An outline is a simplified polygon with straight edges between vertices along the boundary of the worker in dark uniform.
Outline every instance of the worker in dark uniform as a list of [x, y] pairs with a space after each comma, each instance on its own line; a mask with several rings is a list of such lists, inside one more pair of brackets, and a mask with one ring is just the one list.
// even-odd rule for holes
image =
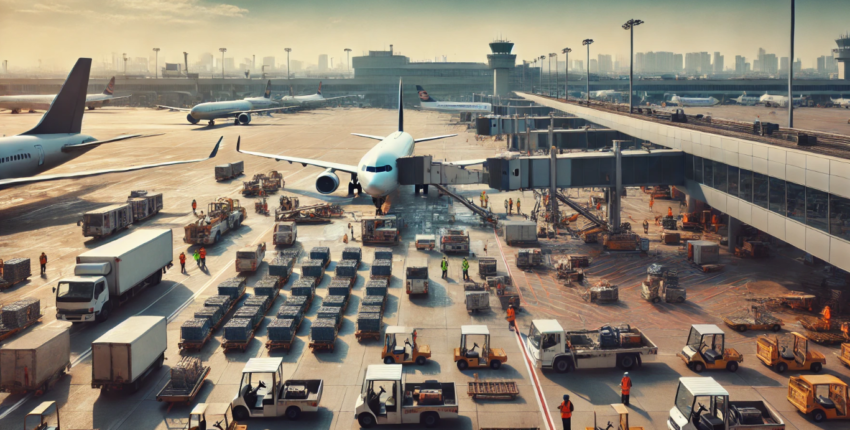
[[442, 262], [441, 261], [442, 278], [445, 279], [447, 278], [448, 263], [446, 258], [444, 255]]
[[574, 410], [574, 407], [570, 400], [570, 395], [564, 394], [562, 403], [558, 407], [561, 417], [564, 430], [571, 430], [571, 415]]
[[648, 230], [649, 226], [648, 220], [644, 219], [643, 224], [643, 226], [645, 234], [648, 234]]

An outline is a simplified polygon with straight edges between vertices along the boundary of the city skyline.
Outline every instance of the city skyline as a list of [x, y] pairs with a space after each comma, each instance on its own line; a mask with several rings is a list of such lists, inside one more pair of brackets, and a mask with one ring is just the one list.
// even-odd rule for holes
[[[264, 0], [156, 0], [144, 1], [69, 0], [62, 2], [46, 1], [0, 0], [0, 36], [9, 41], [26, 34], [27, 43], [6, 44], [0, 54], [14, 68], [37, 68], [40, 59], [45, 67], [67, 68], [76, 57], [87, 56], [101, 62], [115, 53], [127, 53], [130, 58], [149, 57], [152, 47], [160, 47], [159, 62], [183, 62], [183, 51], [190, 52], [190, 64], [198, 61], [199, 56], [225, 46], [236, 64], [251, 56], [285, 58], [284, 47], [292, 47], [292, 58], [313, 65], [321, 53], [340, 60], [344, 48], [351, 48], [353, 56], [395, 45], [396, 50], [416, 61], [447, 57], [449, 61], [486, 62], [487, 43], [500, 36], [514, 41], [517, 63], [568, 47], [578, 48], [582, 38], [594, 38], [591, 59], [600, 53], [628, 60], [628, 33], [619, 28], [628, 18], [640, 18], [647, 23], [635, 29], [635, 52], [722, 53], [729, 65], [738, 54], [752, 60], [760, 47], [779, 58], [788, 56], [788, 26], [790, 9], [787, 1], [757, 0], [742, 2], [719, 0], [709, 4], [693, 3], [682, 9], [681, 2], [670, 0], [643, 2], [612, 0], [601, 5], [588, 1], [559, 2], [534, 0], [521, 5], [501, 0], [488, 1], [472, 0], [462, 3], [434, 0], [425, 8], [416, 7], [414, 3], [379, 0], [338, 4], [326, 1], [306, 5], [291, 1], [275, 2]], [[836, 37], [850, 29], [850, 12], [840, 0], [812, 0], [797, 3], [796, 51], [805, 68], [816, 67], [817, 58], [831, 53]], [[411, 25], [424, 24], [429, 31], [427, 39], [418, 31], [410, 31]], [[266, 30], [275, 37], [257, 37]], [[478, 17], [474, 22], [467, 19], [469, 13]], [[695, 23], [706, 30], [693, 31]]]

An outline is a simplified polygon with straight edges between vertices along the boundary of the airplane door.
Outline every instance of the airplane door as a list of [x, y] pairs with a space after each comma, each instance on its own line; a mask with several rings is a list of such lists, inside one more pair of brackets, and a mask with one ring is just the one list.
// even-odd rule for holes
[[45, 158], [43, 148], [41, 145], [35, 145], [36, 150], [37, 148], [38, 154], [38, 165], [40, 166], [44, 164], [44, 160]]

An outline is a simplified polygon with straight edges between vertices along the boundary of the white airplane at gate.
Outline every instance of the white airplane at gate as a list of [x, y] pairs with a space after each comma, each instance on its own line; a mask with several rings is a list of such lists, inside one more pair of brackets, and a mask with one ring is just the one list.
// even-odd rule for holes
[[[0, 96], [0, 109], [10, 110], [13, 115], [25, 110], [31, 112], [38, 110], [45, 110], [49, 109], [56, 95], [10, 95], [6, 96]], [[115, 77], [113, 76], [101, 94], [88, 94], [85, 98], [85, 105], [89, 110], [93, 110], [97, 107], [102, 107], [112, 101], [130, 97], [128, 96], [114, 97]]]

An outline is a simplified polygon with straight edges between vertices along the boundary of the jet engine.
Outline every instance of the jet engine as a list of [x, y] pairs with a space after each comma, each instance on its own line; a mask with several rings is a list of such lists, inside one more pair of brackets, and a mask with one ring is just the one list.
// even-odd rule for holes
[[191, 114], [187, 114], [187, 120], [192, 124], [196, 124], [200, 121], [199, 120], [194, 118]]
[[330, 194], [336, 191], [338, 187], [340, 182], [338, 177], [330, 168], [318, 176], [316, 183], [316, 187], [317, 191], [323, 194]]
[[251, 120], [251, 115], [247, 113], [240, 113], [237, 118], [240, 123], [243, 124], [249, 124]]

